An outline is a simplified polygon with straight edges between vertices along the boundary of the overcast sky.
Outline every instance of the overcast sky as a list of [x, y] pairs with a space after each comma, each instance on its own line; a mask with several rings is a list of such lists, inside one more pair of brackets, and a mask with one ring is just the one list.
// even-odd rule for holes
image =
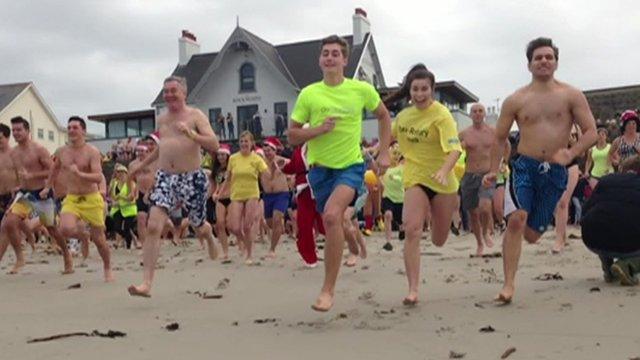
[[529, 80], [524, 49], [528, 41], [539, 36], [550, 36], [560, 48], [560, 65], [556, 77], [582, 89], [640, 84], [640, 8], [637, 1], [593, 0], [484, 1], [466, 0], [413, 1], [287, 0], [239, 0], [181, 1], [155, 0], [68, 1], [64, 0], [16, 1], [3, 0], [0, 15], [0, 83], [33, 81], [61, 122], [73, 114], [85, 115], [144, 109], [149, 108], [159, 89], [163, 78], [170, 74], [177, 62], [180, 31], [187, 28], [198, 37], [202, 52], [217, 52], [235, 27], [238, 14], [241, 26], [273, 44], [278, 44], [319, 38], [334, 33], [345, 35], [352, 33], [352, 16], [355, 6], [367, 10], [387, 85], [399, 82], [411, 65], [423, 61], [435, 74], [437, 80], [455, 80], [480, 97], [482, 102], [492, 105]]

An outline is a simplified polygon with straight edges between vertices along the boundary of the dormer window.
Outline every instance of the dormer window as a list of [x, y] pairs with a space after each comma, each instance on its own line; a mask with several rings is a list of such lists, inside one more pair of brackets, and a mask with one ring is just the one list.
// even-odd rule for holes
[[255, 69], [253, 64], [249, 63], [244, 63], [240, 68], [240, 92], [251, 91], [255, 91]]

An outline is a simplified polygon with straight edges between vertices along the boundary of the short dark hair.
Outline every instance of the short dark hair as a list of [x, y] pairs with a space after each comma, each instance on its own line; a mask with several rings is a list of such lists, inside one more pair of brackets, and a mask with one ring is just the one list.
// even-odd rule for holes
[[30, 126], [28, 121], [24, 118], [20, 116], [16, 116], [16, 117], [11, 118], [10, 122], [12, 125], [15, 124], [22, 124], [24, 128], [28, 131], [30, 131]]
[[538, 48], [545, 47], [551, 47], [554, 52], [555, 60], [558, 61], [559, 57], [559, 49], [555, 45], [552, 40], [553, 39], [543, 37], [539, 37], [529, 42], [527, 46], [526, 53], [527, 58], [529, 63], [531, 63], [533, 56], [534, 51]]
[[86, 131], [86, 123], [84, 119], [79, 116], [71, 116], [68, 120], [68, 124], [72, 122], [73, 121], [79, 122], [82, 128]]
[[345, 58], [349, 58], [349, 46], [346, 40], [341, 37], [337, 35], [331, 35], [329, 36], [324, 38], [321, 42], [321, 50], [325, 45], [330, 44], [336, 44], [340, 45], [342, 54]]
[[633, 173], [640, 174], [640, 156], [636, 155], [630, 157], [623, 161], [620, 165], [620, 170], [622, 173], [633, 172]]
[[11, 134], [11, 130], [9, 126], [0, 123], [0, 132], [5, 138], [9, 138], [10, 134]]

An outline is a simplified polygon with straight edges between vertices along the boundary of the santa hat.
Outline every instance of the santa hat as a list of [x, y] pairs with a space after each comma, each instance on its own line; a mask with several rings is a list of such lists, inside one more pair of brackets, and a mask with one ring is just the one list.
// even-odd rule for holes
[[269, 137], [264, 141], [264, 145], [268, 146], [274, 149], [275, 150], [282, 147], [282, 144], [278, 138], [274, 137]]
[[147, 137], [152, 140], [157, 144], [159, 144], [160, 134], [158, 130], [156, 130], [148, 135]]
[[220, 144], [219, 148], [217, 152], [219, 153], [223, 153], [229, 155], [231, 155], [231, 149], [229, 145], [227, 144]]

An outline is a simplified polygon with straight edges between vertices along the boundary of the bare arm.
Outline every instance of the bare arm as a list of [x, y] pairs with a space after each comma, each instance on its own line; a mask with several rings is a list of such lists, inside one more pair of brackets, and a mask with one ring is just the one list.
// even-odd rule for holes
[[391, 118], [389, 113], [382, 100], [374, 112], [378, 120], [379, 143], [378, 146], [379, 151], [377, 159], [381, 169], [383, 171], [390, 166], [390, 161], [389, 150], [391, 139]]
[[45, 189], [47, 190], [51, 189], [60, 172], [61, 164], [59, 157], [59, 151], [56, 151], [55, 155], [55, 161], [53, 161], [52, 166], [50, 170], [49, 175], [45, 184]]
[[331, 118], [327, 118], [324, 123], [320, 126], [312, 128], [310, 127], [305, 129], [302, 124], [295, 121], [290, 121], [289, 129], [287, 133], [288, 140], [291, 145], [294, 146], [300, 145], [314, 138], [327, 133], [331, 131], [335, 126], [335, 119]]
[[592, 149], [590, 149], [587, 153], [587, 157], [585, 165], [585, 175], [591, 174], [590, 173], [591, 167], [593, 164], [592, 153]]
[[582, 154], [595, 144], [597, 140], [597, 134], [595, 120], [592, 114], [587, 101], [583, 93], [578, 90], [573, 90], [572, 103], [572, 113], [576, 124], [580, 127], [582, 134], [575, 145], [571, 147], [570, 151], [574, 158]]
[[195, 123], [196, 125], [197, 133], [192, 133], [192, 139], [202, 147], [206, 150], [212, 152], [216, 152], [219, 147], [219, 142], [217, 137], [212, 129], [210, 124], [205, 115], [201, 111], [197, 110], [196, 112], [197, 114]]
[[509, 132], [516, 117], [516, 106], [515, 101], [511, 95], [504, 102], [496, 125], [495, 134], [495, 141], [492, 146], [491, 151], [491, 162], [490, 173], [497, 173], [499, 169], [500, 161], [502, 154], [500, 153], [504, 152], [505, 143], [508, 143]]
[[40, 147], [37, 151], [38, 156], [38, 160], [42, 167], [42, 171], [32, 172], [25, 174], [27, 180], [38, 179], [48, 179], [50, 176], [51, 169], [53, 165], [53, 161], [52, 160], [49, 152], [44, 147]]
[[134, 178], [138, 172], [140, 170], [148, 166], [158, 159], [159, 157], [159, 146], [157, 146], [151, 154], [143, 161], [138, 164], [138, 166], [134, 167], [132, 166], [129, 170], [129, 177]]
[[90, 165], [89, 172], [83, 172], [77, 169], [76, 175], [83, 179], [93, 183], [99, 184], [102, 180], [102, 174], [101, 157], [99, 152], [95, 147], [92, 151], [92, 155], [90, 161]]
[[618, 150], [620, 145], [621, 137], [617, 137], [613, 142], [610, 148], [608, 155], [608, 159], [610, 163], [616, 166], [618, 165], [619, 161], [619, 157]]

